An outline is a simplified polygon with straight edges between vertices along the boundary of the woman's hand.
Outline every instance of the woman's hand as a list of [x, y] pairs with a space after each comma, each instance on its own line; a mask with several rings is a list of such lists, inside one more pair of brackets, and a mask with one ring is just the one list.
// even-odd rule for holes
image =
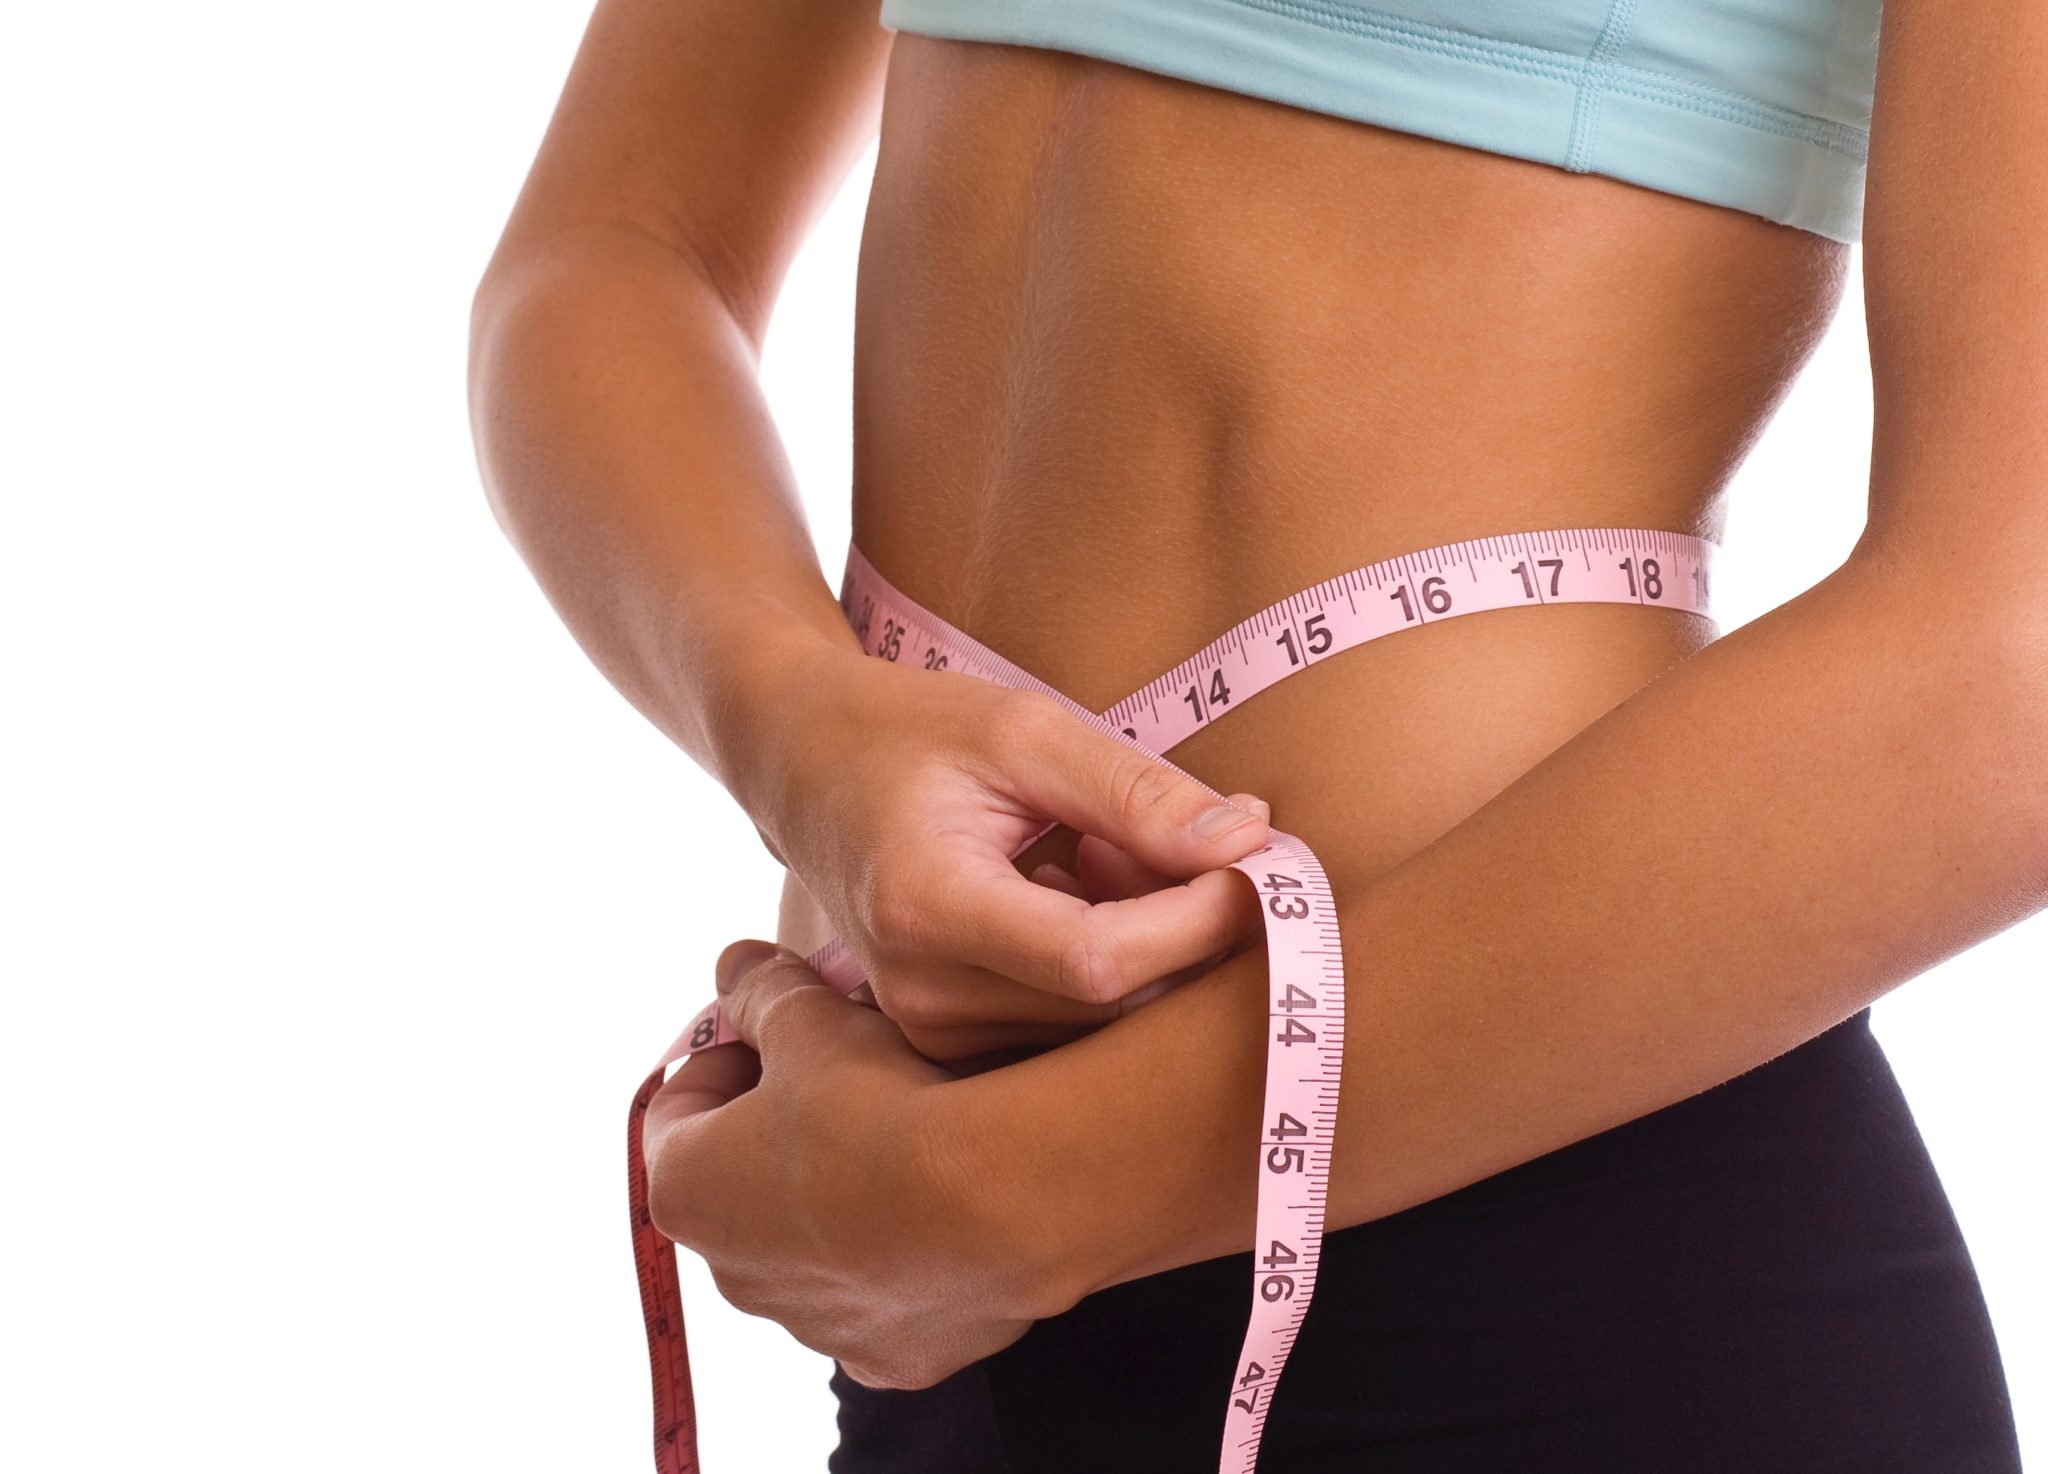
[[707, 1050], [687, 1059], [649, 1104], [643, 1138], [654, 1224], [665, 1236], [705, 1257], [721, 1292], [739, 1309], [775, 1320], [806, 1345], [838, 1359], [856, 1380], [875, 1387], [924, 1387], [1015, 1340], [1045, 1308], [1028, 1303], [1017, 1226], [975, 1213], [973, 1195], [947, 1179], [942, 1152], [933, 1149], [922, 1106], [952, 1077], [917, 1054], [882, 1015], [834, 995], [793, 953], [751, 939], [728, 946], [716, 969], [726, 1017], [746, 1042]]
[[[864, 969], [877, 1004], [933, 1060], [960, 1060], [1002, 1049], [1060, 1042], [1106, 1021], [1190, 969], [1199, 969], [1257, 932], [1258, 912], [1252, 891], [1222, 867], [1256, 849], [1269, 835], [1264, 804], [1246, 795], [1229, 804], [1189, 777], [1088, 725], [1050, 698], [955, 673], [911, 668], [834, 649], [780, 680], [773, 705], [753, 712], [759, 749], [738, 794], [769, 846], [796, 875]], [[1021, 873], [1011, 853], [1050, 818], [1094, 839], [1079, 857], [1080, 879], [1054, 868]], [[1089, 871], [1111, 879], [1089, 888]]]

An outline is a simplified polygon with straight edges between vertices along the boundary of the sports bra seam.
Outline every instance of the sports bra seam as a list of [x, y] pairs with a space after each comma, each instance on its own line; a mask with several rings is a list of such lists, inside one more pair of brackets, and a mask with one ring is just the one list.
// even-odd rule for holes
[[1583, 172], [1589, 168], [1596, 149], [1602, 96], [1614, 64], [1608, 59], [1623, 41], [1635, 17], [1635, 0], [1610, 0], [1608, 12], [1588, 59], [1587, 68], [1576, 91], [1564, 168]]
[[1495, 68], [1572, 84], [1585, 93], [1615, 93], [1805, 141], [1862, 162], [1867, 156], [1867, 129], [1789, 109], [1740, 92], [1626, 63], [1594, 61], [1574, 55], [1419, 23], [1356, 5], [1334, 6], [1326, 0], [1227, 0], [1237, 6]]

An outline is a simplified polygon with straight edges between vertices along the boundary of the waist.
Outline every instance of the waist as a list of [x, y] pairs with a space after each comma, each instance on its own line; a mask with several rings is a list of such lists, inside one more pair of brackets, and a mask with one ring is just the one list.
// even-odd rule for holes
[[[1639, 685], [1709, 641], [1707, 544], [1661, 530], [1558, 531], [1481, 539], [1307, 581], [1240, 609], [1200, 638], [1162, 647], [1162, 632], [1181, 621], [1137, 603], [1115, 607], [1117, 580], [1090, 585], [1090, 603], [1113, 606], [1084, 620], [1121, 648], [1072, 646], [1096, 658], [1024, 665], [965, 613], [924, 606], [856, 548], [842, 599], [867, 648], [885, 659], [987, 676], [1012, 685], [1033, 675], [1143, 746], [1164, 754], [1222, 791], [1252, 791], [1275, 804], [1275, 822], [1310, 841], [1339, 887], [1361, 882], [1419, 849]], [[1027, 869], [1047, 858], [1066, 862], [1072, 836], [1057, 830], [1019, 859]], [[1057, 592], [1039, 598], [1040, 633], [1071, 623]], [[1084, 666], [1126, 670], [1101, 692], [1065, 674]]]
[[[1834, 241], [1693, 201], [1272, 104], [1076, 56], [907, 35], [897, 38], [860, 262], [854, 372], [854, 541], [904, 593], [1093, 710], [1103, 709], [1250, 613], [1321, 579], [1423, 547], [1536, 528], [1644, 527], [1715, 536], [1722, 487], [1828, 323], [1847, 255]], [[1175, 752], [1174, 760], [1223, 790], [1256, 792], [1325, 857], [1339, 885], [1399, 861], [1711, 634], [1701, 621], [1650, 609], [1591, 605], [1481, 615], [1362, 648], [1271, 693]]]

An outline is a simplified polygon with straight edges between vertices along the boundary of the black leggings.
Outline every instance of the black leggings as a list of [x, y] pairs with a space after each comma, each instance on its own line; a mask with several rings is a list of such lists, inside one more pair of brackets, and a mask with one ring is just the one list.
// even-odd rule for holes
[[[1260, 1474], [1971, 1474], [2020, 1474], [2010, 1397], [1980, 1286], [1948, 1201], [1865, 1009], [1817, 1038], [1725, 1084], [1411, 1209], [1329, 1235], [1319, 1288], [1269, 1419]], [[833, 1474], [1203, 1474], [1217, 1468], [1226, 1388], [1246, 1321], [1251, 1267], [1243, 1253], [1116, 1286], [1035, 1327], [1016, 1344], [929, 1390], [876, 1392], [835, 1373], [841, 1442], [828, 1465]]]

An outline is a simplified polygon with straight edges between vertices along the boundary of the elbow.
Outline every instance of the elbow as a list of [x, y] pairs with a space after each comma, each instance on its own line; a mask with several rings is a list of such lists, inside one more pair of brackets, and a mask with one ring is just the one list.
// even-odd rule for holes
[[1872, 722], [1898, 718], [1896, 758], [1923, 793], [1936, 789], [1965, 846], [1957, 865], [1973, 873], [1977, 902], [2006, 912], [2008, 922], [2048, 905], [2048, 592], [2004, 563], [1988, 565], [1941, 557], [1905, 557], [1888, 550], [1882, 557], [1853, 557], [1843, 572], [1855, 590], [1849, 635], [1854, 644], [1882, 647], [1883, 693], [1873, 690]]
[[1854, 640], [1877, 640], [1890, 649], [1894, 697], [1908, 704], [1912, 760], [1927, 778], [1950, 791], [1954, 802], [1978, 813], [1978, 840], [1998, 853], [1998, 872], [2039, 906], [2048, 903], [2048, 587], [2002, 557], [1980, 566], [1968, 580], [1959, 581], [1953, 558], [1911, 556], [1868, 537], [1841, 573], [1852, 589]]
[[510, 537], [513, 527], [500, 478], [497, 474], [503, 418], [498, 409], [504, 366], [501, 346], [507, 307], [506, 269], [495, 259], [476, 283], [470, 302], [466, 378], [467, 407], [473, 448], [484, 498], [501, 531]]
[[516, 261], [508, 261], [502, 250], [491, 259], [477, 279], [470, 298], [468, 320], [468, 388], [473, 409], [483, 387], [491, 348], [511, 302], [520, 272]]
[[2033, 634], [2021, 656], [2026, 679], [2018, 700], [2025, 710], [2012, 718], [2015, 732], [2026, 753], [2026, 776], [2030, 823], [2028, 855], [2034, 895], [2048, 900], [2048, 601], [2043, 601], [2043, 607], [2036, 619]]
[[1960, 719], [1977, 725], [1977, 741], [1966, 745], [1976, 769], [1975, 780], [1987, 789], [2006, 818], [2017, 882], [2033, 910], [2048, 902], [2048, 599], [2034, 598], [2001, 614], [1976, 619], [1969, 657], [1962, 663]]

